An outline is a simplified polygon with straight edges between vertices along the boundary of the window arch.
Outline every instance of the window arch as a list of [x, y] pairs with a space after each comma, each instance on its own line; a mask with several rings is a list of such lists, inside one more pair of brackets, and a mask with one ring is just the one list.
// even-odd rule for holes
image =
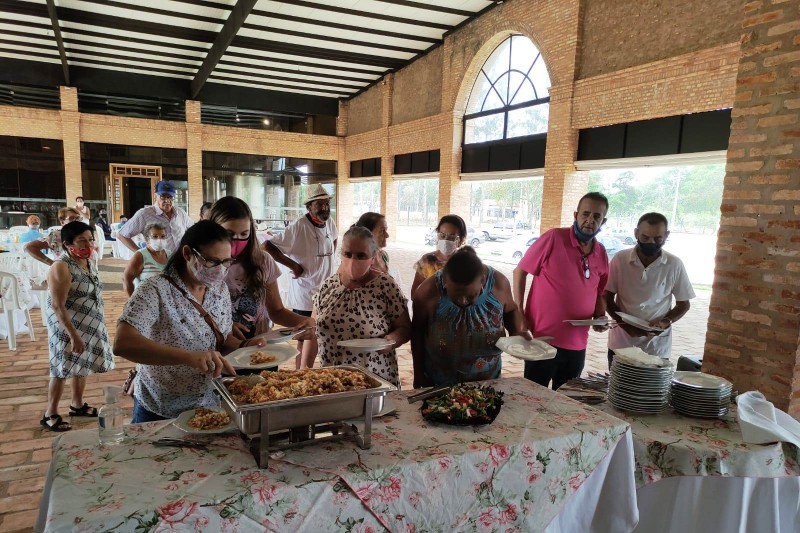
[[521, 35], [513, 35], [498, 45], [482, 67], [470, 93], [464, 118], [464, 144], [472, 144], [537, 134], [546, 133], [549, 115], [549, 93], [550, 81], [544, 61], [539, 51], [530, 39]]

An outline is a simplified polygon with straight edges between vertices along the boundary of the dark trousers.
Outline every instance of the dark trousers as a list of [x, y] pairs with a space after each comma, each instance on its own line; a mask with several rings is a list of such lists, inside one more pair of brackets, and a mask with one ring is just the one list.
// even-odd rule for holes
[[133, 397], [134, 403], [133, 414], [131, 423], [137, 424], [140, 423], [164, 420], [168, 419], [152, 412], [143, 407], [137, 400], [135, 396]]
[[557, 351], [555, 358], [549, 360], [537, 361], [525, 361], [524, 377], [541, 385], [547, 387], [552, 379], [552, 389], [556, 390], [570, 379], [579, 377], [584, 367], [586, 350], [569, 350], [556, 347]]

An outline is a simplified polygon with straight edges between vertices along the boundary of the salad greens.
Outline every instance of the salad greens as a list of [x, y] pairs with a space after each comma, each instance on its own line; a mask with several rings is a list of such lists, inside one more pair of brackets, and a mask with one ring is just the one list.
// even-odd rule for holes
[[488, 386], [481, 387], [470, 385], [456, 385], [438, 397], [427, 400], [421, 409], [422, 416], [428, 420], [454, 424], [473, 424], [488, 423], [494, 420], [498, 413], [503, 402], [502, 397], [504, 393]]

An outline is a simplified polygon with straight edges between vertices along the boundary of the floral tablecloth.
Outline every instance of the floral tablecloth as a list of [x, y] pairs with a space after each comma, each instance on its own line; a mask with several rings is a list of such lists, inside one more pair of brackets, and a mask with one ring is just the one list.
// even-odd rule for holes
[[499, 380], [493, 384], [505, 393], [505, 404], [493, 425], [475, 427], [452, 427], [423, 421], [416, 404], [408, 405], [402, 392], [394, 395], [397, 411], [373, 422], [372, 449], [363, 451], [351, 441], [330, 441], [287, 451], [278, 459], [270, 459], [269, 469], [259, 470], [238, 436], [216, 437], [207, 451], [152, 447], [149, 442], [165, 436], [179, 436], [179, 431], [169, 424], [157, 423], [129, 426], [130, 439], [118, 446], [99, 446], [95, 431], [66, 432], [56, 443], [38, 529], [90, 531], [247, 531], [251, 530], [426, 531], [540, 531], [545, 529], [565, 504], [628, 431], [627, 423], [520, 378]]
[[787, 443], [761, 444], [743, 443], [734, 405], [724, 419], [704, 419], [688, 417], [669, 411], [654, 415], [638, 415], [618, 410], [607, 402], [600, 407], [605, 412], [630, 423], [633, 434], [637, 486], [653, 483], [665, 478], [680, 476], [718, 476], [764, 478], [800, 476], [800, 452], [796, 446]]

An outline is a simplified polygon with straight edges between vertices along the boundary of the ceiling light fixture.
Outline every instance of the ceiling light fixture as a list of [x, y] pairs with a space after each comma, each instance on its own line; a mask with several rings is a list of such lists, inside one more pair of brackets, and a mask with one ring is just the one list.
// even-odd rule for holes
[[264, 119], [263, 120], [263, 124], [266, 125], [270, 125], [270, 120], [266, 118]]

